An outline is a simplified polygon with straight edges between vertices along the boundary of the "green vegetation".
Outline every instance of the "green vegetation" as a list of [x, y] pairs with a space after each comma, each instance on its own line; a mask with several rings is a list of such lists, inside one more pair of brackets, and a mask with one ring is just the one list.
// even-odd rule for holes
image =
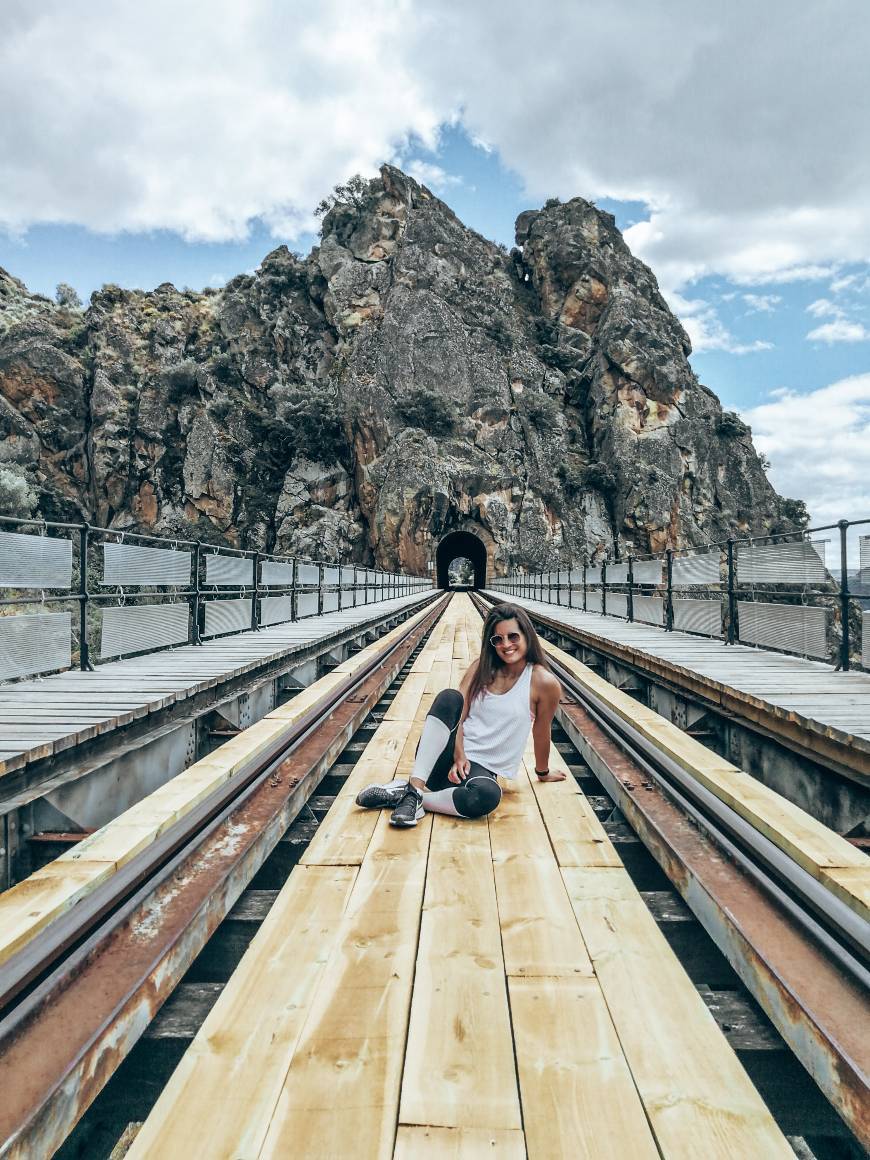
[[559, 413], [558, 404], [550, 396], [540, 392], [529, 391], [523, 394], [523, 408], [530, 425], [540, 434], [544, 434], [556, 424]]
[[39, 499], [38, 494], [21, 468], [11, 464], [0, 468], [0, 514], [16, 517], [27, 518], [33, 515], [38, 505]]
[[452, 399], [426, 386], [415, 386], [405, 393], [397, 405], [400, 414], [409, 426], [416, 427], [431, 435], [442, 436], [450, 434], [454, 429], [458, 421], [458, 410]]

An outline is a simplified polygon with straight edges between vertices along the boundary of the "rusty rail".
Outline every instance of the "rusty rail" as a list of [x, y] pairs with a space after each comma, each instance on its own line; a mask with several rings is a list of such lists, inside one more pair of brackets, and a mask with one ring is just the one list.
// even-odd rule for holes
[[322, 699], [282, 736], [280, 745], [233, 780], [234, 796], [214, 795], [183, 828], [175, 827], [152, 855], [149, 874], [143, 862], [118, 881], [117, 890], [81, 912], [83, 927], [44, 932], [40, 950], [32, 951], [7, 980], [6, 994], [21, 996], [0, 1024], [0, 1158], [50, 1155], [60, 1144], [129, 1052], [184, 973], [312, 793], [324, 773], [447, 606], [441, 598], [421, 621]]

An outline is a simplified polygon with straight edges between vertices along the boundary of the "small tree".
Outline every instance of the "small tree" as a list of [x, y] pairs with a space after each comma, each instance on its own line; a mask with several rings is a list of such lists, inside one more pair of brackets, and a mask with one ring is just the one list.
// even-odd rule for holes
[[316, 216], [323, 217], [336, 206], [343, 205], [359, 210], [364, 207], [369, 195], [370, 182], [357, 173], [345, 183], [340, 183], [335, 186], [332, 193], [323, 199], [314, 210]]
[[70, 285], [64, 282], [60, 282], [56, 287], [55, 299], [59, 306], [71, 309], [78, 310], [82, 309], [82, 302], [76, 290]]
[[38, 494], [22, 472], [11, 465], [7, 467], [0, 467], [0, 514], [24, 519], [30, 517], [36, 509], [38, 504]]

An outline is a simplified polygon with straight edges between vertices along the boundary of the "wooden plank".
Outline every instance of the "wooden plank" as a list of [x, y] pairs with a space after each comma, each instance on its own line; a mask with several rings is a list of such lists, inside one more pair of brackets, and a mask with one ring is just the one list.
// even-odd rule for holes
[[288, 1063], [296, 1046], [309, 1003], [335, 942], [357, 872], [354, 868], [296, 867], [246, 952], [239, 969], [232, 976], [160, 1096], [130, 1154], [130, 1159], [163, 1156], [207, 1156], [212, 1160], [226, 1160], [258, 1154], [280, 1094]]
[[658, 1160], [659, 1154], [598, 982], [594, 979], [511, 979], [509, 983], [514, 1038], [522, 1099], [524, 1129], [529, 1159], [570, 1156], [575, 1160], [600, 1160], [603, 1156]]
[[[777, 793], [705, 747], [672, 724], [599, 678], [574, 658], [546, 644], [548, 650], [558, 653], [561, 663], [569, 667], [580, 683], [605, 701], [638, 731], [805, 869], [835, 893], [852, 909], [866, 919], [870, 917], [866, 901], [870, 886], [870, 858], [835, 832]], [[829, 868], [848, 868], [853, 874], [839, 879], [828, 875]]]
[[380, 815], [380, 811], [362, 809], [355, 804], [354, 799], [359, 790], [370, 783], [388, 782], [396, 776], [396, 769], [405, 742], [408, 725], [402, 722], [383, 722], [378, 728], [352, 773], [346, 780], [336, 799], [300, 860], [304, 865], [360, 865], [364, 859]]
[[403, 1078], [399, 1123], [448, 1127], [517, 1130], [521, 1123], [487, 821], [459, 820], [436, 815], [431, 845]]
[[505, 968], [507, 976], [592, 976], [592, 968], [533, 793], [527, 782], [516, 792], [504, 792], [500, 807], [488, 818]]
[[337, 940], [311, 1004], [260, 1155], [266, 1157], [304, 1156], [308, 1160], [355, 1155], [363, 1157], [389, 1155], [394, 1141], [404, 1045], [413, 976], [430, 829], [429, 817], [412, 830], [396, 830], [381, 814], [376, 836], [357, 878]]
[[393, 1160], [526, 1160], [526, 1147], [523, 1132], [518, 1130], [449, 1128], [399, 1125]]
[[694, 987], [677, 960], [625, 871], [599, 868], [565, 868], [563, 874], [601, 989], [663, 1157], [731, 1160], [738, 1156], [780, 1157], [793, 1160], [791, 1149]]

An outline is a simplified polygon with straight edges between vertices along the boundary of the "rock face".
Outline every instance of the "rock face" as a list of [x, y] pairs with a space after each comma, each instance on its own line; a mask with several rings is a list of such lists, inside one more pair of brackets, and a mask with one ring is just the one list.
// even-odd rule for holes
[[167, 283], [148, 293], [105, 286], [84, 312], [29, 294], [22, 284], [0, 270], [0, 478], [21, 477], [39, 497], [39, 514], [327, 559], [340, 557], [422, 573], [445, 533], [465, 529], [480, 535], [495, 571], [650, 550], [792, 527], [802, 505], [778, 497], [768, 482], [746, 427], [697, 381], [688, 364], [689, 340], [661, 297], [651, 271], [631, 255], [611, 217], [580, 198], [521, 214], [511, 254], [463, 226], [444, 203], [398, 170], [385, 166], [364, 195], [334, 206], [324, 218], [322, 242], [305, 261], [279, 247], [252, 276], [238, 276], [220, 291], [180, 292]]

